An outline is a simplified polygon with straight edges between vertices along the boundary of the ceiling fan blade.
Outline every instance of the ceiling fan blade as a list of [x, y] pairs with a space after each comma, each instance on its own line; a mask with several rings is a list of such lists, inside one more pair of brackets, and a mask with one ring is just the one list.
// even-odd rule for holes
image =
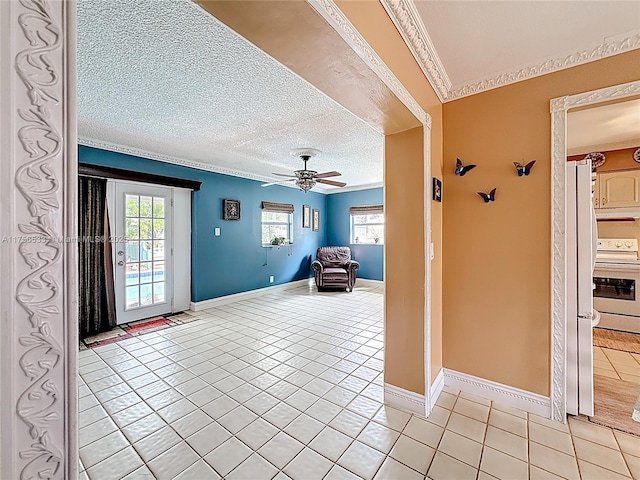
[[261, 184], [262, 187], [264, 187], [281, 184], [289, 182], [295, 181], [295, 178], [290, 178], [292, 179], [278, 181], [269, 183]]
[[317, 179], [318, 184], [319, 183], [336, 186], [339, 187], [343, 187], [347, 185], [347, 184], [343, 182], [339, 182], [331, 180], [321, 179]]
[[318, 179], [323, 178], [338, 176], [342, 176], [340, 175], [342, 174], [336, 171], [329, 171], [331, 172], [326, 172], [317, 174], [313, 177]]
[[284, 174], [272, 172], [273, 175], [285, 177], [289, 177], [296, 178], [296, 176], [294, 175]]

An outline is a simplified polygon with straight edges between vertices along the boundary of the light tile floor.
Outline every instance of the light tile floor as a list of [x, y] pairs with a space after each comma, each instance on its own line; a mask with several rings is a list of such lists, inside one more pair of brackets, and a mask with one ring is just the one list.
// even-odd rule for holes
[[197, 321], [80, 352], [80, 479], [104, 480], [122, 478], [266, 480], [365, 479], [423, 480], [466, 479], [595, 479], [640, 478], [640, 439], [573, 418], [565, 425], [446, 388], [428, 420], [384, 405], [382, 371], [382, 287], [360, 285], [351, 293], [318, 293], [308, 286], [279, 292], [257, 299], [247, 299], [196, 314]]
[[640, 354], [620, 351], [594, 346], [594, 373], [602, 376], [629, 381], [635, 383], [640, 384]]

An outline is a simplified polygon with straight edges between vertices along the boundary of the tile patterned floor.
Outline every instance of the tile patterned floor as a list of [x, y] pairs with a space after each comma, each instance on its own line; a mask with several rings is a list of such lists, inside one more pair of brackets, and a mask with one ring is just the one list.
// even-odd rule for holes
[[640, 478], [640, 439], [572, 418], [566, 426], [447, 388], [441, 395], [431, 416], [427, 420], [383, 405], [382, 354], [382, 287], [365, 285], [350, 293], [316, 293], [315, 288], [303, 287], [244, 300], [195, 314], [195, 321], [80, 352], [80, 479], [104, 480], [121, 478], [152, 479], [308, 480], [389, 479], [397, 480], [494, 479], [597, 479]]
[[612, 378], [624, 380], [640, 384], [640, 354], [626, 352], [605, 348], [594, 346], [594, 374], [596, 374]]

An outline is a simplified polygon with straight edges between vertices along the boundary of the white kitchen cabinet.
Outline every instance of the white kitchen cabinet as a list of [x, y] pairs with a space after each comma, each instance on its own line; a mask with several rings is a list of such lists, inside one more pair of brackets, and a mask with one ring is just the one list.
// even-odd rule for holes
[[630, 171], [602, 173], [598, 173], [594, 188], [594, 205], [596, 209], [605, 209], [625, 207], [640, 207], [640, 170], [634, 170]]

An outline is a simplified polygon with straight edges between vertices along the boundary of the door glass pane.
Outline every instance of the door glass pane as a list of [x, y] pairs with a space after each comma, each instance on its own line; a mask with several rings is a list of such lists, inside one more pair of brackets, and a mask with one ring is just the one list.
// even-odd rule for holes
[[140, 264], [140, 283], [150, 283], [152, 280], [152, 263], [150, 262], [143, 262], [141, 263]]
[[163, 303], [165, 300], [165, 286], [164, 282], [160, 282], [162, 283], [154, 283], [153, 285], [154, 297], [154, 303]]
[[153, 304], [152, 289], [152, 283], [140, 285], [140, 306], [147, 306]]
[[126, 211], [126, 217], [137, 217], [139, 214], [139, 197], [136, 195], [125, 195]]
[[151, 217], [152, 215], [152, 197], [146, 196], [141, 196], [140, 199], [140, 217]]
[[129, 239], [139, 239], [139, 218], [126, 218], [126, 237]]
[[127, 241], [126, 250], [126, 262], [136, 262], [140, 260], [140, 256], [139, 249], [140, 242], [136, 241]]
[[140, 259], [143, 261], [148, 261], [152, 260], [152, 243], [149, 239], [148, 241], [144, 241], [140, 242]]
[[164, 237], [164, 233], [165, 223], [164, 219], [154, 219], [153, 222], [153, 238], [156, 239], [163, 239]]
[[156, 282], [164, 281], [165, 277], [164, 270], [164, 265], [165, 265], [163, 261], [158, 261], [160, 262], [153, 262], [153, 281]]
[[135, 285], [136, 286], [126, 286], [126, 310], [138, 307], [140, 303], [139, 300], [139, 286]]
[[154, 197], [153, 200], [153, 217], [156, 218], [165, 218], [165, 209], [164, 207], [165, 203], [165, 199], [163, 198]]
[[153, 239], [152, 220], [150, 219], [140, 219], [140, 239]]
[[153, 243], [153, 259], [154, 261], [159, 260], [163, 260], [165, 257], [165, 241], [163, 240], [154, 240]]
[[140, 283], [139, 278], [139, 263], [128, 263], [126, 266], [126, 285], [135, 285]]

